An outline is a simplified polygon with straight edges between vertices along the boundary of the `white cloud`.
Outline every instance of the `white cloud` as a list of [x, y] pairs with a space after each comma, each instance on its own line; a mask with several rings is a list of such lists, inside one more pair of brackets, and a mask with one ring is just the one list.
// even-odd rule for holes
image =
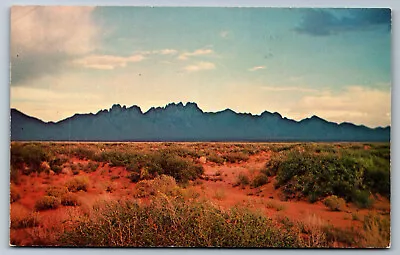
[[314, 114], [331, 121], [338, 122], [351, 122], [357, 124], [362, 124], [373, 127], [380, 126], [386, 126], [391, 124], [391, 95], [390, 91], [367, 88], [359, 86], [352, 86], [339, 93], [334, 93], [325, 91], [319, 95], [306, 96], [301, 99], [291, 110], [289, 114], [301, 118], [309, 117]]
[[142, 55], [139, 54], [126, 57], [125, 57], [109, 55], [92, 55], [79, 59], [73, 61], [74, 64], [79, 65], [85, 68], [97, 69], [106, 70], [112, 70], [118, 67], [125, 67], [128, 63], [135, 62], [139, 62], [145, 59], [146, 58]]
[[159, 53], [163, 55], [172, 55], [177, 54], [177, 50], [173, 49], [162, 49], [164, 50], [160, 50]]
[[304, 87], [288, 86], [264, 86], [260, 88], [262, 89], [262, 90], [278, 92], [285, 92], [289, 91], [302, 92], [318, 92], [318, 90]]
[[92, 19], [91, 14], [95, 7], [50, 6], [14, 6], [11, 10], [11, 51], [13, 56], [20, 52], [26, 53], [33, 52], [61, 52], [70, 55], [74, 55], [88, 53], [96, 47], [96, 37], [98, 34], [98, 30]]
[[184, 68], [186, 71], [191, 72], [199, 71], [204, 70], [210, 70], [215, 69], [215, 64], [210, 62], [198, 62], [197, 64], [193, 65], [189, 65]]
[[44, 76], [54, 75], [64, 70], [66, 65], [71, 59], [88, 54], [98, 47], [100, 32], [92, 17], [92, 13], [95, 7], [50, 6], [15, 6], [11, 8], [11, 29], [10, 33], [11, 63], [11, 69], [12, 85], [18, 85], [26, 80], [30, 80]]
[[222, 31], [221, 30], [220, 35], [222, 38], [226, 38], [229, 34], [229, 31]]
[[178, 56], [178, 59], [182, 60], [186, 60], [190, 57], [197, 56], [213, 54], [213, 50], [209, 49], [199, 49], [192, 52], [187, 52], [183, 53]]
[[251, 68], [250, 67], [249, 71], [255, 71], [259, 70], [266, 69], [266, 66], [256, 66]]

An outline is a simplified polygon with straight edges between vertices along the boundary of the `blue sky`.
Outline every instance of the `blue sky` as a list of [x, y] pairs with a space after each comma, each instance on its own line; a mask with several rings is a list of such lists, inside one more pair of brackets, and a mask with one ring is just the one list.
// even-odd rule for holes
[[277, 112], [289, 118], [298, 120], [315, 115], [338, 123], [346, 121], [373, 127], [391, 125], [391, 42], [390, 9], [304, 9], [254, 8], [92, 7], [13, 7], [11, 17], [11, 106], [46, 121], [57, 121], [77, 113], [87, 113], [109, 108], [115, 103], [129, 106], [138, 105], [145, 111], [152, 106], [163, 106], [171, 102], [195, 102], [205, 111], [217, 111], [230, 108], [238, 112], [250, 112], [257, 115], [265, 110]]

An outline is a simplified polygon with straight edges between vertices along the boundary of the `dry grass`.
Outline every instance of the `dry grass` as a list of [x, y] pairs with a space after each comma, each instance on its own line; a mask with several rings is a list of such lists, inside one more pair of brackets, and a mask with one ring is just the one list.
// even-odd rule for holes
[[220, 201], [225, 199], [226, 198], [226, 194], [225, 189], [221, 188], [219, 189], [217, 189], [214, 194], [213, 198], [217, 200], [221, 200]]
[[17, 204], [13, 204], [11, 207], [10, 216], [10, 222], [11, 220], [10, 228], [12, 229], [29, 228], [37, 226], [39, 223], [39, 213], [30, 211], [21, 205]]
[[270, 200], [266, 202], [266, 207], [270, 209], [275, 209], [277, 211], [281, 211], [285, 209], [286, 209], [285, 205], [281, 203], [271, 200]]

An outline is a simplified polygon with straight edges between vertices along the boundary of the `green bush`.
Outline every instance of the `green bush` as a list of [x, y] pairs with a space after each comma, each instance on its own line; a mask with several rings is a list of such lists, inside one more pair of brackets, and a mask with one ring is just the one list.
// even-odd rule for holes
[[251, 186], [256, 188], [264, 185], [268, 183], [268, 176], [264, 175], [266, 174], [261, 173], [256, 176], [255, 177], [252, 182], [251, 185]]
[[354, 202], [357, 207], [362, 208], [370, 208], [372, 205], [374, 200], [370, 199], [370, 192], [365, 190], [354, 190], [353, 193], [352, 201]]
[[35, 206], [34, 206], [36, 211], [48, 210], [52, 209], [56, 209], [61, 205], [61, 201], [60, 198], [57, 198], [53, 196], [43, 196], [43, 197], [39, 199], [35, 202]]
[[219, 164], [219, 165], [224, 163], [224, 158], [223, 158], [217, 154], [215, 153], [208, 155], [207, 158], [208, 161], [213, 162], [217, 164]]
[[270, 176], [276, 175], [275, 188], [282, 187], [282, 191], [289, 197], [308, 197], [310, 201], [315, 201], [326, 196], [335, 195], [354, 202], [362, 200], [362, 196], [354, 195], [355, 190], [364, 190], [370, 192], [379, 193], [389, 198], [390, 194], [390, 162], [385, 153], [374, 150], [355, 149], [355, 147], [344, 146], [339, 150], [333, 149], [330, 151], [328, 145], [324, 145], [328, 148], [321, 149], [320, 153], [315, 153], [314, 149], [308, 149], [300, 151], [299, 149], [293, 149], [284, 153], [274, 154], [266, 164], [266, 168], [262, 171]]
[[206, 202], [190, 202], [159, 195], [148, 205], [128, 201], [114, 202], [105, 202], [95, 205], [90, 217], [78, 219], [76, 226], [64, 232], [59, 240], [60, 245], [71, 246], [139, 247], [263, 247], [300, 247], [299, 237], [288, 230], [277, 229], [272, 220], [262, 215], [245, 209], [235, 208], [229, 211], [223, 211]]
[[171, 176], [179, 182], [183, 182], [184, 183], [190, 180], [193, 180], [203, 174], [204, 170], [202, 166], [198, 164], [196, 164], [191, 161], [182, 158], [178, 156], [173, 154], [169, 154], [164, 151], [154, 154], [151, 159], [148, 163], [148, 168], [147, 166], [148, 171], [151, 176], [162, 175], [162, 174]]
[[346, 201], [342, 198], [338, 198], [337, 196], [333, 195], [330, 196], [324, 199], [324, 204], [332, 211], [341, 211], [344, 209], [346, 205]]
[[244, 186], [249, 185], [250, 181], [248, 176], [243, 173], [240, 173], [238, 176], [236, 181], [233, 186], [240, 186], [238, 185]]
[[90, 161], [85, 168], [85, 172], [90, 172], [88, 173], [96, 171], [99, 166], [99, 163], [97, 163]]
[[25, 144], [16, 143], [12, 143], [10, 153], [11, 151], [11, 156], [10, 163], [13, 168], [18, 169], [23, 169], [25, 165], [29, 169], [23, 173], [28, 174], [32, 172], [42, 172], [41, 165], [42, 161], [48, 161], [49, 155], [45, 151], [40, 144], [33, 143]]
[[53, 170], [56, 174], [61, 173], [62, 169], [62, 165], [67, 161], [65, 158], [60, 158], [58, 157], [49, 161], [49, 165], [52, 171]]
[[222, 156], [228, 163], [235, 163], [244, 162], [248, 160], [249, 158], [250, 157], [246, 154], [242, 152], [230, 152], [232, 153], [228, 153]]
[[78, 145], [78, 146], [74, 148], [73, 153], [75, 156], [82, 160], [85, 159], [94, 159], [96, 154], [94, 149], [86, 148], [80, 145]]

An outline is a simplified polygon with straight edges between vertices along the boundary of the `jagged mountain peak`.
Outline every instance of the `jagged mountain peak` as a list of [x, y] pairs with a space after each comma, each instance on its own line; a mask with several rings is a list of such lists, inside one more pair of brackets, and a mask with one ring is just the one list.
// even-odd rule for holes
[[151, 108], [144, 114], [136, 104], [128, 108], [119, 104], [112, 105], [110, 109], [102, 110], [95, 114], [77, 114], [64, 120], [54, 123], [46, 123], [38, 119], [26, 115], [16, 109], [11, 109], [11, 140], [19, 140], [100, 141], [390, 141], [390, 127], [373, 129], [348, 123], [337, 124], [333, 122], [329, 122], [315, 115], [300, 121], [284, 118], [277, 112], [272, 113], [265, 111], [260, 115], [253, 115], [249, 113], [237, 113], [229, 108], [218, 112], [203, 112], [196, 103], [190, 102], [184, 104], [181, 102], [168, 104], [164, 107]]

